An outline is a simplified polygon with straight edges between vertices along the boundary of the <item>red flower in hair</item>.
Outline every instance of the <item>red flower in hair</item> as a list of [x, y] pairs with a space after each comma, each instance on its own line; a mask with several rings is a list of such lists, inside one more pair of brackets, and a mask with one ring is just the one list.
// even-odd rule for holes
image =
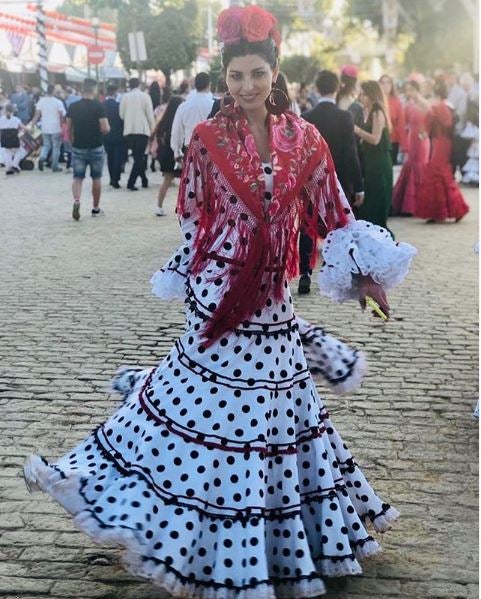
[[218, 18], [217, 27], [219, 40], [227, 45], [237, 43], [242, 39], [252, 42], [261, 42], [271, 37], [278, 49], [281, 42], [280, 34], [276, 27], [277, 19], [270, 13], [255, 5], [250, 6], [243, 8], [237, 6], [226, 9], [221, 12]]
[[260, 42], [266, 40], [270, 35], [271, 30], [277, 21], [270, 13], [255, 5], [250, 5], [243, 10], [242, 18], [242, 23], [243, 37], [250, 42]]
[[225, 9], [221, 12], [218, 18], [217, 27], [219, 40], [227, 45], [237, 43], [243, 38], [242, 21], [242, 17], [244, 10], [240, 7], [230, 7], [232, 8]]

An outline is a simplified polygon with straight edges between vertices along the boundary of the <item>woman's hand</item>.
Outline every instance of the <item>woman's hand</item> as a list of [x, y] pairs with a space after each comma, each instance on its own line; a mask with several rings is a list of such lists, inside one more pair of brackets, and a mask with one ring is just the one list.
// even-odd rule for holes
[[[369, 296], [376, 301], [384, 314], [389, 317], [390, 308], [383, 287], [374, 281], [370, 276], [358, 275], [359, 285], [359, 302], [363, 310], [366, 308], [366, 296]], [[372, 312], [374, 316], [379, 317], [376, 313]]]
[[358, 208], [362, 206], [364, 202], [364, 198], [365, 198], [364, 192], [357, 192], [356, 194], [355, 192], [355, 197], [353, 203], [354, 207], [356, 207]]
[[360, 132], [362, 131], [360, 127], [356, 125], [354, 125], [354, 133], [359, 136], [360, 136]]

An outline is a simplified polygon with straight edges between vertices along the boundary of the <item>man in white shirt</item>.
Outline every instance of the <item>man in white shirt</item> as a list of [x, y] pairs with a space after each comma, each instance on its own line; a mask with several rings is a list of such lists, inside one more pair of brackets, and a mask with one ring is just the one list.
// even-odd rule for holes
[[171, 145], [176, 161], [182, 160], [185, 149], [188, 147], [193, 131], [197, 124], [207, 119], [211, 111], [214, 102], [214, 98], [210, 90], [210, 77], [206, 72], [201, 72], [196, 75], [194, 84], [196, 93], [188, 97], [186, 101], [179, 106], [175, 115], [172, 127], [171, 140]]
[[39, 99], [36, 105], [36, 111], [31, 124], [33, 128], [40, 119], [43, 143], [39, 159], [38, 167], [41, 172], [51, 150], [51, 164], [53, 172], [58, 172], [62, 170], [58, 165], [59, 158], [62, 139], [62, 125], [66, 112], [63, 102], [53, 95], [54, 89], [53, 85], [49, 84], [47, 91], [47, 95]]
[[126, 141], [127, 145], [132, 152], [134, 163], [127, 184], [127, 188], [132, 191], [137, 191], [138, 189], [135, 185], [138, 176], [140, 177], [144, 188], [148, 188], [148, 180], [145, 173], [146, 161], [144, 158], [149, 138], [155, 127], [155, 120], [152, 102], [150, 96], [139, 89], [139, 78], [131, 78], [129, 82], [130, 91], [122, 96], [120, 103], [119, 112], [120, 117], [124, 122], [123, 134]]

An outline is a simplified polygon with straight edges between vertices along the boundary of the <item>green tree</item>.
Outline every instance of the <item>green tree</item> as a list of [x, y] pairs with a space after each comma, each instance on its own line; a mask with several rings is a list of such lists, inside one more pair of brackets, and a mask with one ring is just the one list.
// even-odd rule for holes
[[[399, 8], [399, 19], [397, 33], [397, 39], [402, 36], [411, 38], [411, 43], [407, 49], [404, 60], [404, 65], [410, 70], [430, 71], [439, 68], [448, 68], [458, 63], [465, 68], [472, 67], [472, 63], [474, 51], [474, 29], [473, 16], [468, 9], [470, 2], [463, 0], [443, 0], [416, 2], [412, 0], [398, 0]], [[351, 18], [371, 21], [380, 33], [383, 33], [382, 0], [351, 0], [349, 4], [348, 13]], [[475, 2], [471, 2], [474, 10]]]
[[316, 57], [308, 57], [301, 55], [292, 55], [281, 60], [280, 68], [286, 75], [290, 82], [310, 82], [315, 78], [316, 74], [320, 69], [320, 63]]
[[168, 76], [170, 72], [188, 67], [195, 58], [198, 41], [198, 32], [191, 30], [197, 11], [194, 1], [185, 4], [183, 8], [167, 7], [158, 14], [147, 13], [132, 15], [126, 7], [120, 7], [119, 12], [117, 38], [120, 55], [125, 66], [128, 70], [134, 66], [130, 58], [128, 42], [128, 32], [135, 30], [144, 32], [147, 54], [147, 61], [141, 65], [145, 68], [160, 69]]
[[130, 59], [128, 36], [129, 32], [143, 31], [146, 45], [147, 59], [140, 67], [146, 69], [161, 69], [167, 77], [173, 71], [187, 67], [193, 62], [201, 35], [196, 0], [66, 0], [59, 10], [63, 10], [68, 14], [83, 13], [83, 7], [87, 4], [92, 15], [100, 16], [106, 13], [117, 23], [117, 42], [120, 55], [124, 65], [128, 70], [137, 66]]

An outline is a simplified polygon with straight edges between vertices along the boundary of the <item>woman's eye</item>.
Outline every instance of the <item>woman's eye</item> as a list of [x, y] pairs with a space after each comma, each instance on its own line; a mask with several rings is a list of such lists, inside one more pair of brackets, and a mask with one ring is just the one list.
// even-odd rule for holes
[[254, 76], [257, 78], [262, 78], [265, 74], [265, 72], [263, 71], [260, 71], [256, 72]]
[[230, 76], [231, 78], [235, 80], [239, 80], [241, 79], [241, 75], [240, 74], [232, 73]]

